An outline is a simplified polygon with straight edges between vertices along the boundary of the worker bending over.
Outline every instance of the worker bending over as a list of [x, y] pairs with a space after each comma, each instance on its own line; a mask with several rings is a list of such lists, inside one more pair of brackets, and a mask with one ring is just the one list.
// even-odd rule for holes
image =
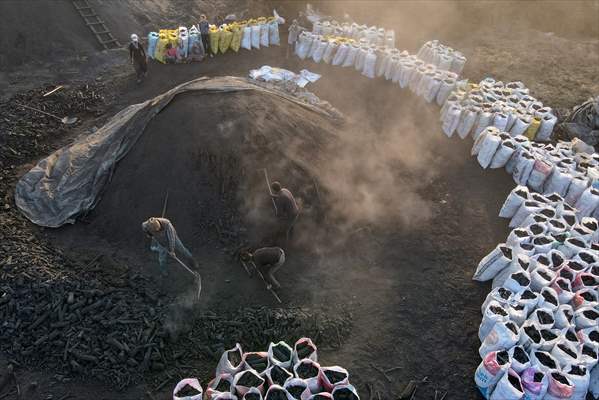
[[146, 221], [142, 223], [142, 229], [146, 235], [152, 239], [150, 250], [158, 252], [158, 259], [162, 274], [166, 276], [168, 272], [167, 269], [168, 257], [177, 258], [176, 251], [183, 255], [185, 258], [191, 262], [191, 267], [197, 271], [198, 269], [198, 264], [193, 257], [191, 252], [185, 247], [179, 238], [173, 224], [166, 218], [151, 217]]
[[274, 276], [274, 273], [279, 270], [281, 266], [285, 263], [285, 252], [279, 247], [265, 247], [256, 250], [253, 252], [247, 251], [241, 254], [241, 258], [243, 262], [249, 262], [253, 263], [255, 268], [261, 273], [267, 284], [267, 289], [270, 290], [274, 286], [280, 289], [280, 285]]
[[276, 181], [273, 181], [270, 187], [270, 195], [274, 201], [275, 210], [275, 214], [282, 223], [287, 239], [291, 237], [294, 225], [299, 215], [299, 208], [293, 194], [287, 189], [282, 187], [280, 183]]

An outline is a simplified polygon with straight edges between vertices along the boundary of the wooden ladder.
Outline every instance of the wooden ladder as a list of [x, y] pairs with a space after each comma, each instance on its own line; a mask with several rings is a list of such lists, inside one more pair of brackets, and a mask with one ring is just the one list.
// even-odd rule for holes
[[121, 46], [117, 39], [112, 34], [105, 24], [95, 12], [93, 8], [89, 4], [87, 0], [72, 0], [73, 5], [83, 19], [85, 24], [86, 24], [104, 49], [109, 49], [120, 48]]

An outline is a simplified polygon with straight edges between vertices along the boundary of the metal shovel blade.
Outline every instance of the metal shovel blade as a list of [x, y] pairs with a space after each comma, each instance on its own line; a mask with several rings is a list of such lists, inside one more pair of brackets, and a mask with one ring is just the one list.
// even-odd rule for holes
[[69, 125], [76, 123], [78, 120], [78, 118], [76, 117], [68, 117], [66, 116], [61, 119], [62, 124]]

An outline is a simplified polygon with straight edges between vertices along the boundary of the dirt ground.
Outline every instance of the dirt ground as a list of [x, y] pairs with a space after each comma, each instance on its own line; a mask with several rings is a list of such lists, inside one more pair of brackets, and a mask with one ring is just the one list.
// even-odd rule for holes
[[[284, 57], [284, 47], [219, 56], [200, 64], [168, 66], [151, 63], [148, 80], [137, 86], [126, 66], [121, 67], [123, 53], [114, 53], [111, 63], [115, 76], [106, 70], [101, 74], [115, 94], [101, 116], [84, 121], [85, 128], [100, 124], [121, 108], [159, 94], [177, 84], [199, 76], [246, 75], [249, 69], [265, 65], [281, 66], [297, 71], [305, 67], [324, 76], [309, 89], [341, 110], [349, 118], [338, 136], [346, 152], [331, 154], [329, 168], [321, 170], [320, 180], [331, 191], [328, 223], [299, 225], [281, 280], [286, 306], [320, 310], [327, 315], [350, 310], [352, 329], [343, 338], [340, 349], [321, 350], [321, 362], [347, 367], [363, 398], [368, 398], [370, 386], [384, 398], [395, 398], [409, 380], [428, 380], [417, 390], [416, 399], [434, 399], [435, 390], [448, 391], [447, 399], [479, 399], [472, 377], [479, 360], [477, 335], [481, 304], [490, 287], [470, 281], [477, 261], [508, 234], [507, 224], [495, 215], [514, 183], [503, 171], [482, 171], [469, 155], [470, 142], [442, 136], [436, 108], [385, 82], [368, 80], [352, 70], [342, 70]], [[568, 37], [524, 29], [498, 30], [455, 39], [450, 44], [470, 58], [465, 73], [477, 80], [488, 74], [504, 80], [521, 80], [531, 87], [532, 93], [555, 107], [569, 108], [597, 91], [598, 72], [595, 66], [599, 55], [599, 37]], [[154, 293], [185, 291], [187, 280], [177, 275], [165, 285], [159, 282], [156, 263], [128, 219], [124, 232], [113, 233], [121, 215], [107, 213], [118, 205], [145, 213], [161, 207], [160, 197], [140, 196], [139, 204], [131, 204], [136, 190], [145, 190], [143, 184], [130, 189], [129, 177], [119, 176], [118, 171], [108, 188], [109, 193], [84, 223], [58, 230], [40, 230], [19, 221], [18, 228], [59, 249], [70, 258], [83, 260], [83, 265], [102, 253], [101, 269], [111, 263], [125, 265], [147, 277], [146, 289]], [[235, 251], [214, 232], [190, 240], [194, 230], [190, 226], [181, 234], [203, 261], [204, 295], [199, 312], [228, 313], [241, 305], [274, 307], [275, 303], [257, 280], [250, 280], [231, 255]], [[178, 376], [167, 379], [155, 373], [121, 391], [90, 378], [57, 382], [54, 373], [29, 364], [16, 368], [21, 386], [35, 380], [37, 388], [28, 399], [84, 399], [142, 399], [149, 390], [155, 399], [167, 399]], [[182, 97], [148, 127], [148, 131], [177, 131], [170, 118], [206, 108]], [[160, 153], [160, 143], [142, 142], [122, 163], [122, 169], [141, 168], [144, 155]], [[217, 362], [196, 354], [192, 370], [205, 380]], [[176, 187], [170, 202], [175, 212], [186, 199], [187, 184]], [[79, 126], [58, 139], [46, 138], [48, 152], [84, 129]], [[211, 215], [210, 208], [199, 208], [193, 222]], [[82, 69], [86, 73], [78, 79], [96, 79], [96, 69]], [[46, 155], [41, 153], [21, 159], [23, 165]], [[254, 113], [260, 106], [238, 100]], [[159, 296], [163, 305], [173, 301], [172, 296]], [[335, 347], [324, 338], [318, 344], [325, 348]], [[12, 209], [2, 213], [8, 218], [18, 218]], [[175, 215], [183, 226], [186, 215]], [[136, 179], [152, 179], [141, 172]], [[217, 118], [205, 124], [212, 127]], [[545, 63], [547, 53], [552, 61]], [[176, 164], [176, 158], [165, 159]]]

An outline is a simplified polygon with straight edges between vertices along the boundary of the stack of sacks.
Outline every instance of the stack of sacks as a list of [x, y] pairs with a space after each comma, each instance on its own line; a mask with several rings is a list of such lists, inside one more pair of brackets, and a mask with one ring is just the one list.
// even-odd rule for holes
[[160, 38], [159, 34], [156, 32], [150, 32], [148, 35], [148, 41], [147, 54], [149, 58], [155, 58], [155, 54], [157, 45]]
[[268, 47], [271, 45], [280, 45], [280, 40], [278, 24], [279, 24], [278, 20], [274, 17], [260, 17], [256, 19], [250, 19], [246, 21], [237, 22], [236, 24], [240, 29], [240, 47], [248, 50], [255, 49], [259, 49], [262, 47]]
[[[350, 384], [348, 371], [339, 366], [321, 367], [317, 360], [317, 348], [309, 338], [298, 339], [293, 348], [284, 342], [271, 343], [267, 352], [244, 352], [238, 343], [234, 348], [223, 353], [216, 369], [215, 378], [207, 385], [204, 397], [208, 400], [329, 400], [359, 400], [359, 396], [355, 388]], [[188, 378], [179, 382], [173, 392], [173, 400], [201, 400], [203, 395], [202, 387], [197, 380]]]
[[343, 36], [358, 42], [364, 39], [368, 45], [373, 45], [380, 47], [395, 48], [395, 32], [392, 30], [387, 30], [374, 26], [368, 27], [365, 25], [359, 25], [355, 23], [351, 24], [347, 23], [340, 24], [334, 20], [329, 21], [323, 20], [314, 22], [312, 32], [313, 34], [323, 36]]
[[151, 32], [148, 37], [149, 44], [153, 44], [152, 47], [153, 52], [150, 52], [151, 48], [148, 45], [148, 56], [162, 63], [166, 63], [166, 57], [167, 47], [178, 48], [179, 32], [180, 31], [176, 30], [160, 29], [156, 38], [156, 32]]
[[[278, 21], [275, 17], [261, 17], [259, 18], [225, 24], [220, 26], [210, 25], [209, 38], [211, 52], [215, 55], [219, 53], [223, 54], [230, 49], [236, 52], [242, 47], [249, 50], [253, 48], [268, 47], [272, 45], [280, 45]], [[180, 27], [174, 30], [161, 30], [157, 33], [152, 31], [148, 35], [148, 47], [147, 52], [148, 56], [162, 63], [171, 62], [201, 61], [205, 55], [199, 31], [195, 25], [190, 28]], [[169, 60], [167, 54], [169, 48], [176, 49], [176, 55], [174, 60]]]
[[189, 30], [188, 49], [188, 61], [201, 61], [205, 56], [205, 50], [203, 46], [203, 43], [201, 39], [201, 35], [199, 30], [196, 26], [192, 26]]
[[[531, 142], [525, 137], [520, 135], [514, 137], [493, 127], [485, 127], [476, 137], [471, 154], [477, 156], [478, 163], [484, 168], [499, 168], [504, 167], [517, 184], [529, 187], [532, 191], [547, 194], [557, 193], [565, 199], [567, 203], [577, 209], [580, 217], [593, 216], [599, 219], [599, 154], [595, 153], [591, 154], [579, 152], [578, 140], [570, 142], [559, 142], [554, 145]], [[458, 133], [460, 133], [460, 124], [458, 124]]]
[[176, 50], [176, 58], [177, 62], [183, 62], [187, 61], [188, 57], [189, 32], [186, 27], [178, 27], [178, 38]]
[[427, 64], [405, 51], [400, 51], [394, 48], [371, 45], [366, 38], [356, 40], [345, 37], [320, 35], [309, 32], [302, 32], [299, 36], [295, 50], [295, 54], [302, 60], [309, 59], [318, 63], [322, 62], [336, 66], [353, 67], [363, 75], [369, 78], [383, 77], [387, 80], [397, 84], [402, 88], [409, 88], [428, 102], [436, 102], [440, 105], [444, 104], [447, 98], [457, 85], [457, 74], [444, 70], [440, 70], [431, 64]]
[[461, 73], [466, 62], [465, 56], [461, 53], [447, 46], [440, 44], [438, 40], [433, 40], [425, 43], [420, 49], [417, 54], [418, 58], [426, 62], [434, 65], [441, 70], [447, 70], [459, 75]]
[[411, 56], [406, 60], [400, 61], [399, 72], [399, 83], [402, 88], [408, 86], [412, 92], [422, 97], [429, 103], [434, 101], [439, 105], [444, 104], [450, 93], [456, 88], [458, 75], [447, 70], [439, 68], [432, 64], [427, 64], [416, 56]]
[[557, 194], [546, 196], [531, 192], [524, 186], [518, 186], [509, 195], [500, 211], [500, 217], [511, 218], [510, 225], [513, 229], [504, 243], [500, 244], [480, 262], [473, 278], [479, 281], [493, 281], [493, 289], [486, 299], [481, 309], [483, 316], [479, 331], [481, 363], [475, 372], [475, 381], [482, 394], [489, 399], [561, 399], [584, 400], [593, 376], [598, 376], [599, 346], [599, 224], [595, 218], [578, 218], [575, 211]]
[[[470, 84], [463, 88], [459, 88], [450, 95], [443, 107], [441, 120], [445, 123], [447, 117], [452, 121], [467, 118], [461, 114], [468, 114], [470, 124], [466, 126], [460, 135], [463, 139], [471, 132], [478, 132], [487, 126], [494, 126], [503, 131], [509, 132], [513, 136], [523, 135], [531, 140], [542, 141], [550, 141], [557, 119], [551, 108], [529, 95], [529, 89], [521, 82], [510, 82], [505, 85], [502, 81], [497, 82], [491, 78], [486, 78], [478, 84]], [[449, 129], [446, 134], [451, 135], [453, 131]], [[450, 116], [446, 114], [451, 110]], [[449, 127], [453, 125], [448, 122]]]

